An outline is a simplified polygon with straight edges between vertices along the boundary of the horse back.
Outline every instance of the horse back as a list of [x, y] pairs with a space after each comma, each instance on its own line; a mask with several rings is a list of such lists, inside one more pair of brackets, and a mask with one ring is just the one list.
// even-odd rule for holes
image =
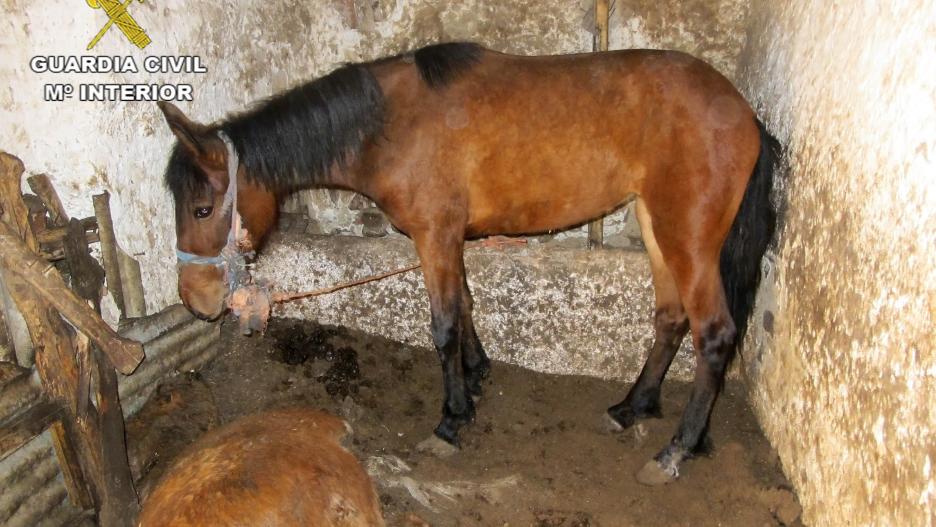
[[431, 86], [421, 81], [414, 65], [403, 61], [383, 65], [375, 70], [387, 96], [387, 123], [380, 146], [367, 153], [372, 168], [372, 196], [391, 216], [416, 225], [439, 217], [436, 208], [461, 211], [468, 235], [533, 233], [567, 227], [607, 213], [632, 197], [661, 188], [714, 189], [740, 197], [757, 156], [759, 140], [752, 110], [731, 83], [709, 65], [684, 53], [652, 50], [629, 50], [603, 53], [537, 57], [514, 56], [487, 51], [442, 85]]

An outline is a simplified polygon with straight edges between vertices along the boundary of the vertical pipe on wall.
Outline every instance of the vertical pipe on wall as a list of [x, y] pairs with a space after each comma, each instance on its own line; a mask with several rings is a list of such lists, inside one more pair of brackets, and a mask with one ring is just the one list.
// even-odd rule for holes
[[[609, 46], [609, 32], [610, 0], [595, 0], [595, 10], [596, 38], [594, 47], [596, 52], [607, 51]], [[603, 218], [598, 218], [588, 224], [588, 247], [592, 249], [603, 247]]]
[[138, 261], [118, 247], [118, 254], [122, 291], [126, 309], [125, 316], [129, 318], [137, 318], [146, 316], [144, 289], [142, 282], [140, 265]]
[[126, 316], [126, 309], [120, 272], [119, 254], [109, 203], [110, 194], [106, 191], [92, 197], [93, 205], [98, 224], [101, 249], [105, 271], [107, 288], [113, 297], [122, 317]]
[[610, 7], [610, 0], [596, 0], [595, 5], [596, 41], [596, 47], [595, 51], [608, 51], [609, 47], [609, 29]]

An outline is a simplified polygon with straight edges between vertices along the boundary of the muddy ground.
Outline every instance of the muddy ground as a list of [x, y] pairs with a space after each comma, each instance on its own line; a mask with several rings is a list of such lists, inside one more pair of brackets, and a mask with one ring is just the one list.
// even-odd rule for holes
[[608, 432], [603, 415], [606, 407], [622, 399], [628, 385], [584, 377], [547, 375], [496, 362], [475, 422], [462, 432], [462, 450], [445, 459], [416, 450], [437, 423], [441, 406], [441, 381], [436, 352], [346, 330], [303, 321], [273, 320], [265, 337], [237, 336], [235, 323], [227, 322], [221, 336], [229, 344], [207, 368], [168, 379], [141, 413], [128, 424], [131, 461], [144, 495], [176, 454], [204, 431], [245, 414], [272, 408], [307, 405], [340, 414], [353, 425], [352, 450], [375, 474], [387, 525], [412, 525], [416, 516], [436, 527], [457, 526], [612, 527], [655, 525], [702, 526], [762, 526], [799, 525], [799, 506], [779, 468], [777, 457], [763, 436], [744, 396], [743, 384], [729, 382], [713, 414], [710, 436], [715, 448], [712, 456], [685, 462], [678, 482], [657, 489], [638, 484], [632, 475], [672, 436], [690, 385], [669, 381], [664, 388], [664, 418], [647, 421], [640, 431]]

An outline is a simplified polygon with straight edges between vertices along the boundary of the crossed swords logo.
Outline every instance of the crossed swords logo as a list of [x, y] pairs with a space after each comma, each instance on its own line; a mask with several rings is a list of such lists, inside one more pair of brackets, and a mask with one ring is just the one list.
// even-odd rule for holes
[[[87, 47], [88, 50], [92, 49], [108, 31], [112, 25], [116, 25], [127, 38], [129, 40], [141, 50], [151, 43], [151, 40], [144, 30], [141, 28], [127, 10], [127, 6], [131, 4], [133, 0], [127, 0], [122, 3], [118, 0], [86, 0], [87, 4], [94, 9], [103, 9], [107, 15], [109, 19], [108, 21], [90, 42]], [[138, 0], [141, 4], [144, 0]]]

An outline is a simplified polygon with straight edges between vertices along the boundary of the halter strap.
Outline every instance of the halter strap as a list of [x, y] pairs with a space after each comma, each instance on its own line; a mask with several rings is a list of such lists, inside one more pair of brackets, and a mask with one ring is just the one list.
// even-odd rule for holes
[[176, 249], [178, 263], [184, 265], [190, 264], [199, 265], [212, 265], [218, 267], [225, 265], [229, 257], [228, 253], [231, 248], [235, 254], [238, 250], [238, 234], [240, 230], [240, 216], [237, 210], [237, 173], [239, 165], [239, 160], [237, 152], [230, 138], [220, 129], [217, 134], [224, 144], [227, 150], [227, 169], [229, 181], [219, 213], [226, 214], [229, 210], [231, 214], [231, 225], [227, 239], [226, 244], [216, 256], [204, 256]]
[[202, 256], [187, 252], [177, 249], [176, 251], [178, 263], [184, 265], [192, 264], [195, 265], [205, 265], [222, 266], [226, 260], [221, 254], [214, 256]]

